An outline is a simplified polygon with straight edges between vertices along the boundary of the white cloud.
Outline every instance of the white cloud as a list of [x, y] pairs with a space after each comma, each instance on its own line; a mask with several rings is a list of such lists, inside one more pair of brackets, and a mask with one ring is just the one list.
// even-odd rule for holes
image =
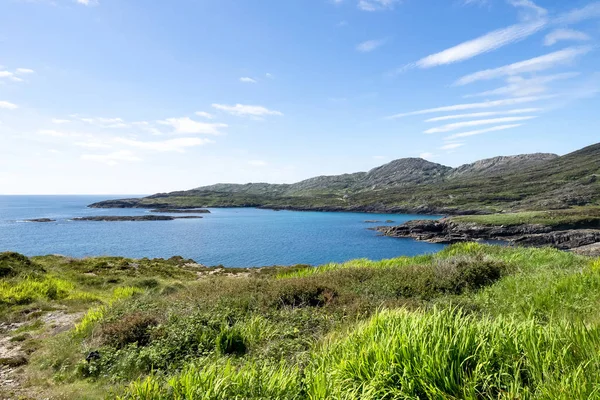
[[70, 136], [69, 134], [65, 132], [47, 129], [42, 129], [44, 130], [39, 130], [37, 133], [40, 135], [46, 136], [57, 137], [65, 137]]
[[97, 141], [91, 140], [92, 141], [79, 142], [75, 142], [74, 145], [79, 147], [95, 149], [105, 148], [109, 148], [113, 147], [112, 145], [106, 142]]
[[104, 128], [126, 128], [130, 126], [125, 123], [124, 119], [118, 118], [88, 117], [84, 118], [80, 118], [77, 116], [73, 116], [79, 119], [79, 121], [87, 123], [96, 126]]
[[218, 104], [214, 103], [212, 107], [218, 110], [224, 111], [237, 116], [250, 116], [259, 117], [264, 116], [271, 115], [284, 116], [280, 111], [272, 110], [262, 106], [250, 105], [245, 105], [241, 104], [231, 105]]
[[197, 111], [199, 112], [195, 112], [195, 115], [208, 119], [213, 119], [214, 117], [213, 115], [207, 112], [201, 111]]
[[412, 112], [396, 114], [386, 118], [389, 119], [395, 119], [410, 116], [427, 114], [441, 112], [446, 112], [459, 111], [473, 109], [482, 109], [505, 106], [510, 106], [552, 98], [553, 96], [545, 95], [547, 96], [536, 96], [513, 98], [475, 103], [460, 104], [435, 108], [427, 109]]
[[538, 57], [523, 61], [504, 66], [498, 68], [485, 70], [464, 76], [454, 83], [457, 85], [464, 85], [483, 80], [488, 80], [503, 77], [509, 75], [516, 75], [524, 73], [546, 70], [561, 65], [567, 65], [571, 63], [578, 57], [586, 54], [592, 50], [592, 46], [583, 46], [581, 47], [572, 47]]
[[356, 46], [356, 50], [360, 52], [370, 52], [378, 48], [384, 44], [385, 40], [381, 39], [379, 40], [371, 40], [365, 41], [361, 43]]
[[467, 6], [472, 5], [476, 5], [481, 6], [489, 4], [489, 0], [463, 0], [462, 3], [462, 4]]
[[91, 6], [98, 5], [98, 0], [76, 0], [76, 3], [87, 6]]
[[0, 109], [4, 109], [13, 110], [18, 108], [19, 107], [15, 104], [7, 101], [0, 101]]
[[432, 159], [436, 157], [436, 155], [430, 152], [424, 152], [420, 154], [419, 157], [423, 159], [428, 160]]
[[552, 32], [546, 35], [544, 42], [544, 46], [551, 46], [555, 44], [560, 41], [565, 40], [586, 41], [591, 39], [590, 36], [583, 32], [578, 31], [569, 29], [557, 29]]
[[17, 74], [22, 74], [20, 75], [27, 74], [33, 74], [35, 71], [31, 69], [23, 68], [17, 68], [16, 71]]
[[265, 76], [267, 78], [272, 79], [274, 78], [273, 74], [269, 73], [266, 73]]
[[364, 11], [368, 11], [370, 12], [375, 11], [379, 11], [389, 9], [393, 9], [394, 5], [400, 2], [400, 0], [359, 0], [358, 4], [358, 8]]
[[499, 131], [516, 128], [522, 126], [522, 124], [511, 124], [507, 125], [501, 125], [489, 128], [465, 132], [454, 134], [444, 138], [444, 140], [455, 140], [455, 139], [467, 137], [481, 134], [491, 132]]
[[262, 160], [252, 160], [248, 162], [249, 165], [259, 167], [267, 166], [268, 164], [268, 163]]
[[537, 117], [534, 116], [524, 116], [522, 117], [509, 117], [489, 119], [468, 121], [449, 124], [434, 128], [429, 129], [423, 132], [427, 134], [446, 132], [457, 130], [465, 128], [486, 125], [503, 124], [509, 122], [513, 122], [529, 120]]
[[209, 139], [197, 138], [178, 138], [161, 141], [147, 142], [123, 138], [115, 138], [115, 142], [121, 144], [145, 150], [148, 150], [160, 152], [184, 152], [186, 148], [200, 146], [215, 142]]
[[132, 152], [127, 150], [122, 150], [104, 154], [82, 154], [81, 159], [90, 161], [94, 161], [104, 163], [110, 166], [116, 165], [120, 162], [137, 162], [142, 160]]
[[547, 84], [559, 80], [571, 79], [580, 75], [580, 72], [570, 72], [564, 73], [542, 76], [529, 79], [526, 79], [520, 76], [510, 76], [506, 79], [507, 85], [499, 88], [474, 94], [467, 95], [463, 97], [476, 97], [502, 95], [507, 95], [516, 97], [536, 95], [547, 91], [548, 89]]
[[573, 24], [581, 22], [588, 19], [600, 18], [600, 2], [594, 2], [583, 7], [579, 9], [575, 9], [562, 15], [557, 18], [556, 22], [562, 24]]
[[183, 117], [181, 118], [169, 118], [158, 122], [159, 124], [172, 126], [175, 130], [176, 133], [185, 134], [202, 134], [219, 135], [223, 133], [219, 130], [222, 128], [227, 128], [228, 124], [218, 123], [206, 123], [194, 121], [188, 117]]
[[256, 83], [258, 82], [254, 79], [249, 77], [243, 77], [239, 78], [240, 82], [247, 83]]
[[9, 78], [13, 76], [14, 74], [12, 72], [8, 71], [0, 71], [0, 78]]
[[472, 40], [467, 41], [458, 45], [435, 54], [426, 57], [416, 62], [416, 66], [420, 68], [428, 68], [460, 62], [497, 49], [504, 46], [521, 40], [539, 31], [546, 25], [545, 21], [541, 20], [525, 24], [518, 24], [494, 31]]
[[72, 120], [64, 119], [53, 118], [51, 121], [55, 124], [64, 124], [72, 122], [70, 121]]
[[428, 119], [424, 122], [436, 122], [448, 120], [485, 117], [503, 115], [509, 115], [529, 113], [538, 112], [543, 110], [540, 108], [526, 108], [524, 109], [518, 109], [503, 111], [482, 112], [478, 113], [474, 113], [451, 115], [445, 116]]
[[515, 7], [521, 8], [520, 18], [523, 20], [527, 20], [544, 18], [548, 14], [547, 10], [537, 5], [531, 0], [508, 0], [509, 4]]
[[440, 147], [441, 150], [452, 150], [461, 147], [465, 145], [464, 143], [449, 143]]

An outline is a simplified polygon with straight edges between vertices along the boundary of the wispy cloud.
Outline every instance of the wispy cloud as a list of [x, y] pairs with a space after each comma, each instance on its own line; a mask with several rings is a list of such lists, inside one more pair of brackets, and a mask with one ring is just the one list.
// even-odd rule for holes
[[579, 76], [580, 72], [569, 72], [567, 73], [563, 73], [526, 79], [520, 76], [510, 76], [506, 79], [507, 85], [496, 89], [468, 95], [464, 96], [465, 98], [472, 97], [493, 96], [502, 95], [507, 95], [516, 97], [521, 96], [528, 96], [535, 95], [546, 92], [548, 89], [547, 84], [555, 81], [569, 79]]
[[434, 158], [438, 156], [430, 152], [424, 152], [419, 154], [419, 157], [423, 159], [428, 160], [434, 159]]
[[0, 101], [0, 109], [4, 109], [13, 110], [18, 108], [19, 107], [15, 104], [7, 101]]
[[547, 16], [548, 12], [545, 8], [539, 6], [530, 0], [507, 0], [509, 4], [520, 9], [520, 18], [524, 20], [541, 19]]
[[587, 54], [592, 50], [592, 46], [584, 46], [580, 47], [572, 47], [531, 59], [492, 69], [485, 70], [464, 76], [454, 83], [459, 86], [483, 80], [489, 80], [499, 78], [510, 75], [516, 75], [524, 73], [535, 72], [541, 71], [553, 68], [560, 65], [569, 65], [578, 57]]
[[461, 147], [465, 145], [465, 143], [449, 143], [440, 147], [441, 150], [452, 150]]
[[249, 77], [241, 77], [239, 78], [240, 82], [247, 83], [256, 83], [258, 82], [254, 79]]
[[272, 110], [262, 106], [252, 105], [248, 105], [238, 104], [234, 105], [216, 104], [216, 103], [211, 106], [218, 110], [224, 111], [233, 115], [238, 116], [250, 116], [259, 117], [271, 115], [280, 116], [284, 116], [280, 111]]
[[591, 39], [589, 35], [583, 32], [569, 29], [556, 29], [550, 33], [545, 36], [544, 45], [547, 46], [551, 46], [557, 43], [557, 42], [565, 40], [582, 41], [590, 40]]
[[475, 109], [483, 109], [497, 107], [517, 105], [547, 99], [554, 97], [555, 96], [534, 96], [513, 98], [475, 103], [468, 103], [427, 109], [404, 113], [397, 114], [387, 117], [387, 119], [395, 119], [410, 116], [428, 114], [432, 113], [447, 112]]
[[448, 132], [465, 128], [472, 127], [487, 125], [504, 124], [504, 123], [522, 121], [529, 120], [535, 118], [535, 116], [524, 116], [520, 117], [509, 117], [489, 119], [468, 121], [449, 124], [434, 128], [429, 129], [423, 132], [427, 134], [437, 133]]
[[515, 42], [522, 40], [544, 28], [546, 24], [546, 20], [540, 20], [529, 23], [513, 25], [506, 28], [496, 30], [475, 39], [467, 41], [438, 53], [433, 54], [419, 60], [414, 64], [420, 68], [428, 68], [460, 62], [491, 51]]
[[195, 115], [208, 119], [213, 119], [214, 117], [213, 115], [207, 112], [201, 111], [197, 111], [199, 112], [195, 112]]
[[94, 6], [99, 4], [98, 0], [76, 0], [76, 3], [87, 6]]
[[524, 124], [509, 124], [507, 125], [501, 125], [489, 128], [464, 132], [451, 135], [444, 138], [444, 140], [453, 140], [466, 137], [492, 132], [501, 131], [505, 130], [512, 129], [522, 126]]
[[219, 130], [228, 127], [228, 124], [218, 123], [208, 123], [195, 121], [188, 117], [183, 117], [179, 118], [169, 118], [158, 122], [159, 124], [168, 125], [174, 128], [175, 133], [184, 134], [202, 134], [219, 135], [223, 133]]
[[145, 150], [149, 150], [159, 152], [184, 152], [186, 148], [201, 146], [215, 142], [213, 140], [201, 138], [179, 138], [160, 141], [152, 141], [148, 142], [123, 138], [115, 138], [114, 142], [121, 144]]
[[600, 2], [595, 2], [587, 5], [582, 8], [575, 9], [560, 16], [555, 21], [560, 24], [573, 24], [581, 22], [589, 19], [600, 18]]
[[127, 128], [129, 125], [125, 123], [125, 121], [121, 118], [115, 118], [93, 117], [77, 117], [79, 121], [85, 122], [85, 123], [96, 126], [104, 128]]
[[15, 72], [20, 75], [31, 74], [35, 73], [35, 71], [31, 69], [25, 68], [17, 68]]
[[359, 0], [358, 7], [360, 10], [372, 12], [375, 11], [379, 11], [389, 9], [393, 9], [396, 4], [400, 3], [400, 0]]
[[385, 39], [380, 39], [378, 40], [371, 40], [365, 41], [361, 43], [356, 46], [356, 50], [360, 52], [370, 52], [380, 47], [385, 43]]
[[143, 160], [132, 152], [127, 150], [121, 150], [105, 154], [83, 154], [80, 159], [91, 161], [100, 162], [112, 166], [119, 164], [121, 162], [138, 162]]
[[431, 118], [426, 120], [425, 122], [436, 122], [450, 120], [472, 118], [488, 117], [492, 116], [505, 115], [513, 115], [518, 114], [533, 113], [538, 112], [544, 110], [540, 108], [525, 108], [523, 109], [518, 109], [503, 111], [482, 112], [478, 113], [474, 113], [451, 115], [446, 116]]

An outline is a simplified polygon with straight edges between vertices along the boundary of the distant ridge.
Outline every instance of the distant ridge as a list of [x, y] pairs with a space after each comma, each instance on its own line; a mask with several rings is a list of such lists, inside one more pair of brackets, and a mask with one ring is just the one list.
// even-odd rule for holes
[[157, 194], [141, 199], [110, 200], [90, 205], [91, 207], [120, 208], [138, 207], [143, 208], [256, 207], [280, 209], [350, 211], [441, 213], [487, 213], [514, 210], [561, 208], [590, 204], [600, 204], [600, 143], [563, 156], [542, 153], [495, 157], [452, 168], [418, 158], [407, 158], [395, 160], [366, 172], [329, 176], [320, 176], [291, 184], [250, 183], [246, 184], [218, 184], [196, 188], [191, 190]]

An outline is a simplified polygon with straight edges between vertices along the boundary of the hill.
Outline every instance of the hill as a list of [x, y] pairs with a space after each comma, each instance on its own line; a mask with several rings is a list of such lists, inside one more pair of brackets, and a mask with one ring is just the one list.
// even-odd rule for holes
[[600, 143], [563, 156], [548, 154], [533, 154], [493, 158], [453, 168], [416, 158], [398, 159], [370, 171], [334, 176], [320, 176], [292, 184], [251, 183], [247, 184], [220, 184], [196, 188], [191, 190], [157, 194], [140, 199], [129, 199], [105, 201], [89, 205], [98, 208], [154, 208], [241, 207], [245, 206], [281, 209], [337, 211], [396, 212], [441, 213], [452, 214], [476, 214], [509, 211], [559, 209], [582, 205], [600, 205]]

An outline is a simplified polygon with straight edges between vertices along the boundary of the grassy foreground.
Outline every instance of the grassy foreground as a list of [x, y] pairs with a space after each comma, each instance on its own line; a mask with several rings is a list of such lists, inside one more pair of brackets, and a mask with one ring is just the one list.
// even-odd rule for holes
[[[17, 365], [0, 360], [20, 376], [20, 387], [0, 389], [0, 397], [87, 399], [592, 399], [600, 397], [600, 261], [551, 249], [507, 248], [467, 243], [451, 246], [434, 255], [404, 257], [378, 262], [363, 260], [321, 266], [230, 270], [206, 268], [180, 258], [161, 260], [110, 258], [73, 259], [55, 256], [27, 258], [13, 253], [0, 254], [0, 320], [18, 327], [0, 333], [21, 347], [28, 360]], [[46, 316], [59, 313], [72, 317], [73, 323], [62, 332], [54, 332]]]

